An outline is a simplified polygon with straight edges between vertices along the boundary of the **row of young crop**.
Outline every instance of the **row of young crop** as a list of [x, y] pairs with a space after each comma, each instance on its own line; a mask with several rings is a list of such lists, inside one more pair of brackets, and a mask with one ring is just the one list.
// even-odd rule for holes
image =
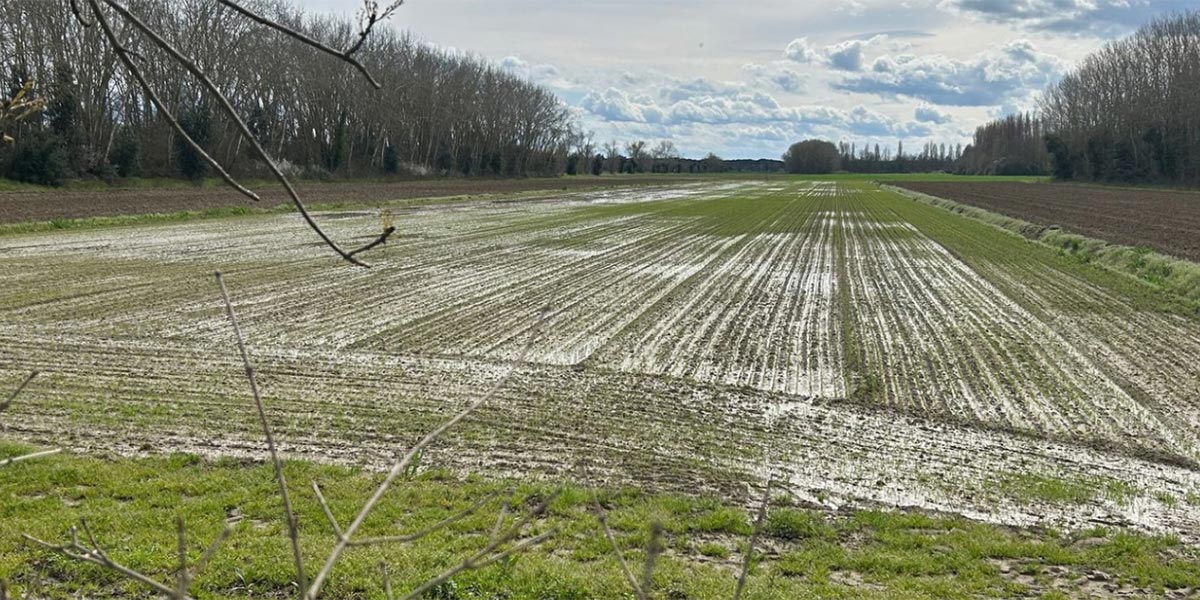
[[900, 200], [893, 196], [862, 191], [845, 199], [852, 209], [846, 223], [849, 277], [856, 331], [865, 351], [867, 376], [879, 384], [867, 394], [875, 401], [903, 406], [921, 413], [941, 413], [962, 420], [1060, 438], [1088, 439], [1112, 444], [1178, 450], [1172, 435], [1165, 435], [1162, 420], [1137, 401], [1088, 356], [1044, 320], [1028, 310], [932, 238], [892, 212]]

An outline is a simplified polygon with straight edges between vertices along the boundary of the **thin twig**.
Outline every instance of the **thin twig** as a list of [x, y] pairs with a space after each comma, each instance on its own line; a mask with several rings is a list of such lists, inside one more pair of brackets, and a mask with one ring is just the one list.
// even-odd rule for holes
[[210, 155], [195, 141], [161, 99], [132, 58], [136, 54], [124, 46], [118, 39], [114, 31], [95, 0], [88, 0], [96, 19], [118, 58], [135, 78], [159, 113], [166, 120], [181, 139], [230, 186], [253, 201], [261, 201], [259, 196], [239, 183]]
[[[497, 554], [488, 556], [482, 551], [456, 566], [451, 568], [434, 578], [429, 580], [405, 596], [402, 600], [412, 600], [419, 597], [424, 593], [460, 573], [466, 571], [480, 569], [545, 542], [558, 533], [553, 529], [542, 534], [525, 540]], [[490, 547], [484, 550], [489, 551], [495, 549]]]
[[376, 24], [391, 17], [394, 12], [400, 8], [405, 0], [394, 0], [385, 10], [379, 11], [377, 0], [364, 0], [364, 6], [361, 12], [359, 37], [356, 43], [344, 52], [347, 56], [352, 55], [361, 48]]
[[322, 493], [319, 484], [314, 480], [311, 485], [318, 501], [331, 527], [338, 539], [342, 539], [343, 536], [342, 531], [338, 522]]
[[545, 513], [550, 504], [561, 493], [561, 489], [549, 496], [536, 508], [504, 534], [490, 541], [485, 547], [463, 561], [420, 585], [403, 598], [403, 600], [412, 600], [421, 596], [426, 592], [456, 575], [465, 571], [480, 569], [540, 544], [557, 534], [557, 528], [514, 544], [505, 550], [499, 551], [501, 547], [520, 536], [522, 531], [535, 519]]
[[319, 595], [321, 588], [346, 549], [350, 547], [354, 536], [378, 503], [396, 481], [406, 470], [415, 457], [447, 431], [469, 416], [494, 397], [510, 380], [517, 371], [519, 365], [524, 363], [536, 340], [540, 338], [540, 333], [551, 310], [543, 310], [540, 317], [515, 364], [474, 402], [450, 419], [428, 433], [405, 453], [392, 467], [373, 493], [361, 508], [355, 518], [345, 530], [343, 535], [330, 552], [324, 564], [312, 581], [304, 598], [308, 600], [315, 600]]
[[455, 514], [412, 534], [397, 536], [389, 536], [347, 541], [348, 545], [352, 547], [358, 547], [394, 543], [411, 543], [443, 529], [473, 514], [497, 497], [499, 493], [492, 493], [479, 500], [469, 507]]
[[230, 297], [221, 273], [216, 271], [215, 275], [243, 364], [246, 377], [249, 383], [260, 421], [272, 461], [287, 522], [289, 538], [291, 542], [299, 589], [301, 593], [307, 588], [307, 584], [300, 545], [297, 520], [292, 508], [282, 464], [257, 383], [254, 369], [251, 363]]
[[200, 82], [216, 100], [221, 109], [236, 127], [258, 157], [265, 163], [276, 179], [286, 190], [293, 204], [307, 224], [327, 246], [347, 261], [362, 267], [370, 266], [356, 258], [353, 252], [344, 251], [316, 222], [308, 211], [291, 182], [253, 134], [246, 123], [219, 88], [196, 63], [184, 55], [170, 43], [124, 6], [116, 0], [88, 0], [94, 4], [101, 1], [118, 13], [182, 66]]
[[599, 501], [597, 493], [593, 489], [593, 498], [598, 520], [612, 549], [620, 567], [622, 573], [638, 600], [646, 600], [646, 595], [637, 580], [625, 559], [613, 532], [608, 524], [607, 515]]
[[382, 575], [384, 591], [386, 600], [394, 600], [394, 596], [389, 571], [386, 562], [381, 562], [380, 564]]
[[757, 540], [762, 530], [767, 515], [774, 478], [769, 478], [759, 508], [743, 562], [742, 568], [735, 591], [734, 600], [740, 600], [748, 579]]
[[185, 525], [182, 516], [177, 516], [176, 522], [177, 536], [177, 556], [179, 563], [177, 576], [176, 591], [172, 596], [174, 600], [180, 600], [185, 597], [190, 586], [190, 573], [187, 562], [187, 550]]
[[193, 581], [204, 570], [221, 546], [233, 532], [233, 528], [228, 525], [226, 525], [221, 532], [206, 549], [197, 562], [191, 568], [190, 577]]
[[7, 398], [0, 406], [0, 412], [7, 410], [14, 401], [24, 390], [33, 379], [39, 375], [39, 371], [32, 371]]
[[640, 588], [643, 594], [648, 597], [653, 588], [654, 581], [653, 577], [658, 557], [660, 556], [664, 549], [662, 541], [664, 533], [663, 525], [658, 520], [651, 523], [651, 531], [645, 554], [641, 584]]
[[354, 67], [361, 73], [375, 89], [381, 89], [382, 85], [377, 81], [366, 67], [348, 52], [336, 49], [299, 31], [291, 28], [276, 20], [264, 17], [244, 7], [232, 0], [216, 0], [221, 4], [230, 8], [257, 23], [280, 32], [318, 50], [345, 62]]
[[372, 249], [387, 242], [390, 237], [397, 229], [393, 226], [387, 228], [373, 241], [349, 253], [353, 256]]
[[0, 468], [28, 460], [40, 458], [60, 453], [62, 449], [51, 449], [48, 450], [36, 452], [25, 455], [0, 460]]
[[492, 530], [489, 535], [489, 541], [494, 542], [500, 534], [503, 525], [511, 508], [511, 497], [502, 504], [502, 505]]
[[[27, 534], [22, 535], [23, 539], [72, 559], [97, 565], [120, 574], [126, 578], [142, 584], [165, 596], [171, 597], [175, 595], [176, 590], [152, 579], [132, 569], [114, 561], [98, 548], [88, 548], [79, 543], [72, 527], [73, 542], [69, 545], [58, 545], [47, 542]], [[191, 600], [186, 595], [183, 600]]]

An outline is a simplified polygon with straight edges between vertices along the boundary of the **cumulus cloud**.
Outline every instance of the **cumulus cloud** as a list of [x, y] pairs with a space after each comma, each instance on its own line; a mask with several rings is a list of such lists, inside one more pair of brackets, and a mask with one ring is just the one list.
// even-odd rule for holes
[[741, 67], [752, 83], [762, 86], [771, 86], [783, 91], [795, 94], [805, 91], [805, 79], [797, 72], [787, 67], [786, 63], [777, 62], [766, 65], [754, 63], [749, 63]]
[[810, 63], [818, 61], [821, 57], [821, 53], [816, 50], [809, 42], [807, 37], [793, 39], [784, 50], [784, 57], [790, 60], [800, 63]]
[[618, 89], [610, 87], [602, 93], [590, 92], [582, 99], [580, 106], [590, 113], [608, 121], [649, 123], [661, 121], [662, 111], [656, 106], [652, 104], [647, 105], [638, 103], [630, 98], [626, 93]]
[[1063, 61], [1054, 56], [1040, 51], [1028, 40], [1016, 40], [995, 51], [983, 52], [967, 60], [952, 59], [941, 55], [916, 56], [912, 55], [883, 56], [876, 59], [867, 72], [834, 84], [836, 88], [847, 91], [885, 96], [906, 96], [939, 105], [970, 106], [988, 106], [1001, 104], [1029, 96], [1060, 77], [1066, 67]]
[[917, 121], [923, 123], [930, 123], [939, 125], [948, 123], [952, 121], [952, 117], [948, 114], [930, 105], [924, 104], [917, 107], [914, 112], [914, 116]]
[[865, 50], [870, 46], [886, 40], [887, 35], [876, 35], [866, 39], [852, 39], [824, 47], [818, 50], [810, 44], [806, 38], [799, 38], [794, 40], [785, 48], [784, 56], [790, 60], [802, 63], [823, 63], [835, 69], [845, 71], [860, 71], [863, 67]]
[[706, 127], [723, 131], [739, 131], [756, 139], [780, 141], [807, 135], [876, 137], [913, 136], [929, 135], [929, 126], [916, 120], [902, 121], [860, 105], [847, 110], [828, 106], [784, 106], [772, 95], [763, 91], [706, 80], [692, 80], [684, 82], [674, 82], [662, 87], [657, 94], [631, 93], [614, 88], [587, 94], [580, 105], [586, 112], [604, 122], [634, 125], [663, 127], [672, 130]]
[[1108, 36], [1122, 33], [1137, 27], [1156, 14], [1163, 14], [1195, 8], [1195, 0], [942, 0], [938, 5], [941, 9], [994, 22], [1018, 24], [1035, 30], [1050, 31], [1075, 35], [1091, 35]]

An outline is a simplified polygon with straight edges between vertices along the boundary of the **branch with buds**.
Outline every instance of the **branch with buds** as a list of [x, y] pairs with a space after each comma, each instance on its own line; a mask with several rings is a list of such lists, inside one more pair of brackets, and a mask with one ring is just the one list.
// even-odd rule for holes
[[14, 139], [6, 132], [8, 128], [42, 110], [45, 106], [44, 99], [32, 97], [35, 83], [30, 79], [10, 98], [6, 99], [0, 98], [0, 142], [7, 143], [13, 143]]
[[[260, 197], [241, 184], [191, 137], [147, 81], [138, 64], [143, 59], [128, 48], [117, 35], [113, 24], [118, 21], [131, 27], [197, 80], [213, 99], [257, 158], [263, 162], [288, 195], [293, 205], [309, 227], [325, 245], [346, 261], [361, 267], [370, 267], [357, 256], [384, 244], [395, 229], [387, 229], [371, 242], [355, 249], [345, 249], [330, 237], [310, 214], [291, 181], [254, 135], [244, 119], [237, 112], [224, 92], [195, 62], [118, 0], [86, 0], [86, 11], [81, 4], [82, 0], [71, 0], [69, 6], [77, 22], [86, 28], [98, 24], [106, 41], [125, 68], [141, 86], [150, 101], [173, 129], [200, 158], [215, 170], [226, 183], [251, 200], [258, 201]], [[376, 25], [390, 18], [403, 3], [398, 0], [382, 8], [373, 0], [364, 0], [360, 15], [360, 29], [356, 43], [346, 50], [337, 50], [283, 24], [247, 9], [233, 0], [217, 0], [220, 4], [257, 23], [282, 32], [289, 37], [336, 57], [362, 72], [376, 89], [382, 86], [353, 55], [363, 46]]]

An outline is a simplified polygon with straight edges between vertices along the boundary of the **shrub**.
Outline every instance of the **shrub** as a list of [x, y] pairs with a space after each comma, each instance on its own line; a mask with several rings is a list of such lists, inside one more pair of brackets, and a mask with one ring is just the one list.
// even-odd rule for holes
[[57, 139], [50, 135], [29, 135], [22, 139], [14, 150], [9, 166], [7, 176], [12, 179], [28, 183], [52, 186], [62, 186], [69, 173], [68, 159]]
[[383, 157], [383, 168], [386, 173], [391, 174], [399, 173], [400, 165], [399, 153], [395, 146], [391, 144], [387, 144], [385, 147]]
[[123, 178], [136, 177], [141, 174], [140, 155], [140, 142], [136, 133], [129, 128], [125, 128], [115, 141], [110, 161], [118, 176]]
[[[180, 115], [179, 120], [181, 126], [196, 143], [202, 147], [211, 140], [212, 128], [211, 116], [208, 108], [203, 105], [187, 109]], [[180, 136], [176, 136], [176, 153], [181, 175], [190, 180], [197, 181], [202, 180], [208, 169], [208, 165], [202, 157]]]

